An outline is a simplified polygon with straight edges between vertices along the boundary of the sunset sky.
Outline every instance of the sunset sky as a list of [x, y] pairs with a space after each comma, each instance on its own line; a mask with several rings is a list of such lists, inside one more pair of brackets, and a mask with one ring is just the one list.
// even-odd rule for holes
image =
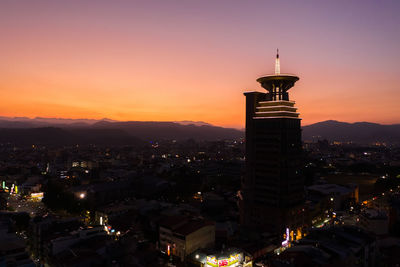
[[350, 122], [367, 121], [387, 124], [400, 123], [400, 0], [394, 0], [277, 1], [257, 0], [165, 0], [153, 1], [115, 0], [103, 1], [67, 0], [0, 0], [0, 116], [10, 116], [80, 118], [165, 121], [188, 120], [208, 122], [220, 126], [243, 128], [245, 115], [243, 91], [264, 91], [255, 80], [260, 76], [273, 73], [276, 47], [280, 49], [281, 73], [295, 73], [301, 79], [289, 92], [301, 114], [303, 125], [330, 119]]

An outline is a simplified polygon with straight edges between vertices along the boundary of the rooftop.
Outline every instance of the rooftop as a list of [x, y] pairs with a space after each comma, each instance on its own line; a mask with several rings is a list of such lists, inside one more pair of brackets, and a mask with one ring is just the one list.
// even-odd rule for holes
[[168, 228], [169, 229], [178, 234], [183, 235], [185, 236], [198, 230], [206, 226], [210, 225], [214, 225], [216, 223], [209, 221], [207, 221], [201, 218], [191, 218], [188, 216], [177, 215], [173, 216], [166, 216], [160, 220], [160, 227]]

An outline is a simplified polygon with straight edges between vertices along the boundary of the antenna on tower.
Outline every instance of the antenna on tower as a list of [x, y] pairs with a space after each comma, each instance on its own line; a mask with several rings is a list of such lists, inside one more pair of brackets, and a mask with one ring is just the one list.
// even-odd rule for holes
[[277, 52], [275, 64], [275, 75], [280, 75], [280, 64], [279, 53], [279, 49], [277, 49]]

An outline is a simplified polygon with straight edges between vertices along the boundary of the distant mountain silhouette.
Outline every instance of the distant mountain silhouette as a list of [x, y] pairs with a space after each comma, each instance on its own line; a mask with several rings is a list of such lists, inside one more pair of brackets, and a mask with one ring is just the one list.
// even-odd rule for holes
[[329, 120], [302, 127], [303, 131], [303, 140], [308, 141], [322, 139], [326, 139], [330, 141], [351, 141], [357, 143], [370, 143], [377, 142], [400, 143], [400, 124], [384, 125], [375, 123], [363, 122], [349, 123]]
[[140, 121], [118, 122], [108, 122], [102, 121], [94, 124], [92, 127], [98, 129], [117, 129], [125, 131], [131, 135], [144, 140], [173, 139], [182, 140], [192, 138], [198, 140], [210, 140], [233, 139], [240, 138], [244, 136], [243, 132], [235, 129], [219, 127], [210, 125], [203, 125], [199, 126], [192, 124], [188, 124], [186, 125], [174, 122], [144, 122]]
[[198, 126], [212, 126], [211, 124], [201, 121], [193, 121], [185, 120], [183, 121], [173, 121], [176, 123], [184, 125], [190, 125], [192, 124]]
[[[0, 143], [33, 144], [84, 144], [125, 145], [137, 143], [139, 139], [147, 141], [166, 139], [187, 140], [185, 139], [206, 140], [238, 139], [244, 137], [244, 131], [235, 129], [219, 127], [202, 122], [185, 121], [181, 122], [131, 121], [115, 121], [107, 119], [100, 120], [80, 119], [63, 119], [41, 118], [30, 119], [22, 117], [16, 118], [0, 117]], [[331, 120], [317, 123], [303, 127], [303, 141], [315, 141], [319, 139], [326, 139], [332, 141], [351, 141], [357, 143], [371, 143], [375, 142], [400, 143], [400, 124], [390, 125], [384, 125], [366, 122], [348, 123]]]
[[115, 122], [115, 120], [104, 118], [100, 120], [90, 119], [79, 119], [57, 118], [49, 118], [37, 117], [33, 118], [21, 117], [8, 117], [0, 116], [0, 128], [16, 128], [39, 127], [71, 127], [84, 126], [88, 126], [100, 121], [106, 121]]
[[52, 120], [35, 119], [9, 120], [2, 118], [0, 121], [0, 143], [8, 143], [28, 145], [33, 144], [56, 145], [87, 144], [110, 145], [123, 145], [136, 144], [139, 140], [150, 141], [166, 139], [171, 140], [185, 140], [189, 139], [213, 141], [211, 140], [235, 139], [243, 137], [243, 132], [235, 129], [212, 126], [205, 123], [200, 123], [201, 127], [187, 121], [183, 124], [175, 122], [148, 122], [134, 121], [122, 122], [107, 120], [102, 120], [92, 123], [88, 123], [82, 120], [68, 120], [68, 123], [59, 123], [65, 121], [57, 119], [57, 123], [50, 123]]
[[[115, 120], [104, 118], [99, 120], [93, 119], [80, 119], [58, 118], [51, 118], [37, 117], [33, 118], [23, 117], [10, 117], [0, 116], [0, 128], [15, 128], [38, 127], [74, 127], [87, 126], [92, 125], [99, 122], [122, 122]], [[185, 120], [183, 121], [172, 121], [175, 123], [186, 125], [190, 125], [192, 124], [198, 126], [212, 126], [211, 124], [201, 121], [193, 121]]]

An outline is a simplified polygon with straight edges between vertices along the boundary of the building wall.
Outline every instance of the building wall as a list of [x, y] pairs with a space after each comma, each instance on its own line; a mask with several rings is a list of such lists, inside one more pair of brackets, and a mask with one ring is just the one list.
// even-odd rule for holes
[[55, 255], [65, 250], [71, 246], [72, 245], [82, 240], [86, 239], [90, 237], [102, 235], [106, 235], [106, 233], [103, 227], [99, 226], [91, 228], [89, 228], [80, 230], [70, 234], [69, 236], [57, 238], [51, 241], [51, 255]]
[[242, 181], [241, 199], [240, 204], [241, 224], [250, 227], [262, 228], [261, 230], [272, 232], [281, 232], [295, 220], [291, 214], [297, 211], [298, 206], [302, 204], [304, 197], [303, 179], [300, 175], [301, 159], [302, 150], [300, 120], [293, 118], [278, 118], [254, 119], [256, 109], [258, 102], [267, 100], [270, 98], [268, 94], [257, 92], [245, 93], [246, 101], [246, 173]]
[[172, 231], [169, 229], [164, 227], [160, 227], [159, 230], [159, 236], [160, 246], [160, 250], [166, 253], [167, 253], [167, 247], [173, 243], [172, 240]]
[[360, 225], [366, 230], [374, 233], [377, 235], [384, 235], [388, 234], [389, 230], [389, 219], [387, 218], [369, 218], [365, 216], [360, 216]]
[[215, 242], [215, 224], [207, 225], [185, 236], [174, 232], [169, 229], [160, 226], [160, 234], [159, 232], [160, 240], [160, 250], [168, 254], [168, 246], [170, 246], [170, 251], [171, 255], [178, 256], [183, 262], [187, 256], [196, 250], [200, 248], [212, 247]]
[[190, 254], [196, 250], [200, 248], [204, 248], [209, 247], [214, 245], [215, 241], [215, 226], [214, 224], [212, 225], [208, 225], [199, 229], [196, 231], [186, 236], [186, 255]]

